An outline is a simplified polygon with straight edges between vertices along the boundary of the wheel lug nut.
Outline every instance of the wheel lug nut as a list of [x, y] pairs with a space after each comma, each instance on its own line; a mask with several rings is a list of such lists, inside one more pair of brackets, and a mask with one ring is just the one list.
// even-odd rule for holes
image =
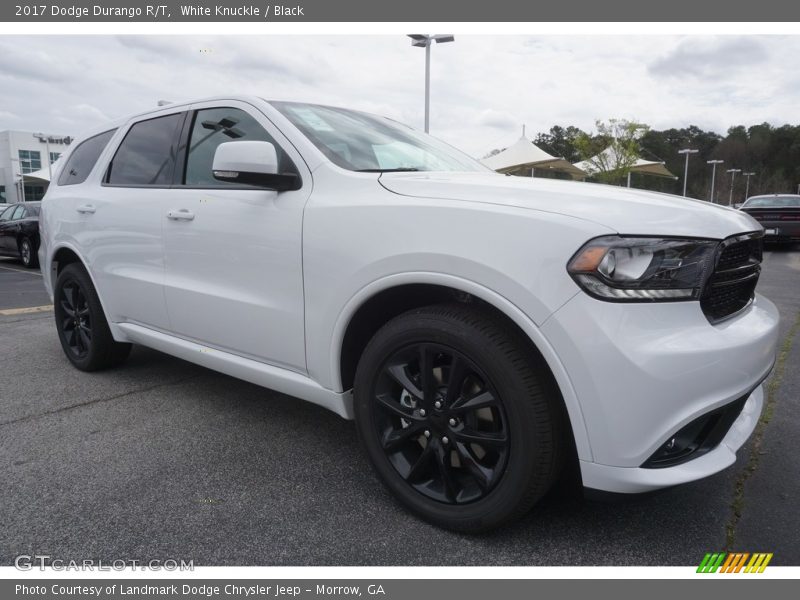
[[454, 426], [458, 423], [457, 422], [455, 418], [450, 418], [449, 420], [449, 424], [450, 426]]
[[430, 438], [431, 434], [429, 430], [425, 430], [424, 432], [424, 436], [427, 438]]
[[443, 436], [441, 440], [443, 444], [448, 444], [449, 442], [449, 438], [447, 436]]
[[441, 401], [439, 401], [437, 400], [434, 405], [437, 409], [441, 408], [442, 404]]
[[424, 409], [420, 409], [419, 413], [422, 417], [426, 416], [426, 410]]

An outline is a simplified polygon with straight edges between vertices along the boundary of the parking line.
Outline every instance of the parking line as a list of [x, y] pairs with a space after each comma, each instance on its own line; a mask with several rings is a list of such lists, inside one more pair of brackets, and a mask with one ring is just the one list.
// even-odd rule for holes
[[24, 314], [29, 314], [43, 312], [47, 312], [53, 310], [53, 305], [42, 305], [44, 306], [29, 307], [8, 309], [4, 309], [0, 310], [0, 315], [7, 316], [17, 315]]
[[9, 271], [21, 273], [36, 276], [42, 276], [41, 272], [39, 271], [26, 270], [13, 268], [2, 266], [0, 266], [0, 269], [3, 269]]

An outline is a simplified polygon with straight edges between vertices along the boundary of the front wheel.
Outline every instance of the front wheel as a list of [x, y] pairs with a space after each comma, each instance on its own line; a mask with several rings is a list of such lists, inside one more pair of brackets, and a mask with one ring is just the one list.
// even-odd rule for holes
[[360, 440], [380, 479], [407, 507], [431, 522], [450, 529], [472, 532], [486, 531], [521, 516], [549, 489], [559, 471], [562, 453], [560, 402], [540, 359], [518, 332], [489, 312], [469, 305], [436, 305], [411, 311], [391, 320], [371, 339], [358, 365], [354, 386], [356, 419]]
[[66, 266], [57, 278], [54, 291], [54, 308], [55, 320], [59, 338], [65, 355], [76, 368], [85, 371], [93, 371], [117, 365], [126, 359], [131, 349], [131, 344], [116, 342], [113, 338], [93, 283], [82, 265], [73, 263]]

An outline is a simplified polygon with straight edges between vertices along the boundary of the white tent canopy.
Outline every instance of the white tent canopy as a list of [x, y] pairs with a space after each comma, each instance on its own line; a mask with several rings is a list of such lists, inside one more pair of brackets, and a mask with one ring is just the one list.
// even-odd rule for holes
[[[603, 171], [602, 165], [614, 165], [613, 148], [610, 146], [599, 154], [588, 160], [577, 163], [574, 166], [590, 176], [599, 172]], [[678, 178], [667, 169], [664, 162], [658, 161], [649, 161], [641, 159], [637, 159], [630, 168], [630, 172], [633, 172], [676, 179]]]
[[568, 173], [574, 178], [584, 178], [587, 174], [583, 170], [561, 157], [554, 157], [536, 146], [527, 137], [522, 136], [515, 144], [496, 154], [485, 158], [481, 162], [488, 167], [501, 173], [514, 173], [518, 172], [528, 174], [531, 169], [546, 169]]
[[43, 181], [50, 183], [50, 174], [49, 169], [45, 168], [39, 170], [24, 174], [24, 179], [26, 183], [34, 183]]

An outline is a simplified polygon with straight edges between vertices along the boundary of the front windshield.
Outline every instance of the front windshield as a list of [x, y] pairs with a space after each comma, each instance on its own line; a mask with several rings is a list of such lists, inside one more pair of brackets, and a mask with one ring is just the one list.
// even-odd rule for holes
[[354, 111], [310, 104], [274, 101], [270, 103], [287, 118], [329, 159], [338, 166], [349, 170], [369, 172], [404, 171], [483, 171], [488, 170], [472, 158], [426, 134], [420, 133], [391, 120]]
[[750, 199], [742, 206], [747, 208], [762, 207], [800, 207], [800, 196], [774, 196], [770, 197], [759, 197]]

